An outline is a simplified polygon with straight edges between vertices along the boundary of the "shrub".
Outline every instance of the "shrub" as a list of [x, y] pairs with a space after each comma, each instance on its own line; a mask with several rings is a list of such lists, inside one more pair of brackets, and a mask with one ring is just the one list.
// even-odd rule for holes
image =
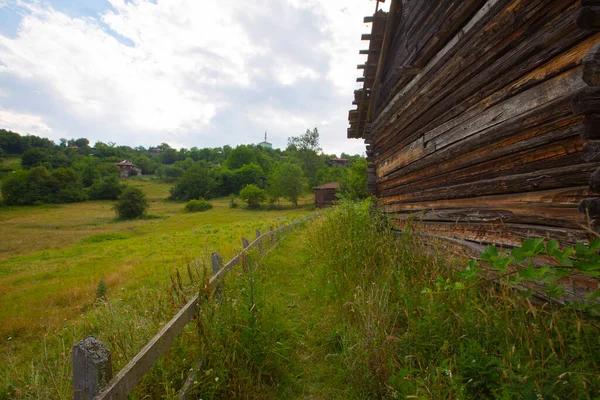
[[201, 198], [197, 200], [192, 200], [188, 201], [183, 209], [187, 212], [199, 212], [206, 211], [212, 208], [213, 207], [211, 203], [207, 201], [202, 198]]
[[133, 219], [143, 217], [148, 208], [149, 204], [143, 192], [137, 188], [126, 188], [119, 197], [117, 203], [114, 208], [119, 219]]
[[253, 184], [249, 184], [244, 187], [240, 192], [240, 198], [247, 203], [249, 208], [258, 208], [263, 201], [265, 201], [266, 197], [264, 190]]

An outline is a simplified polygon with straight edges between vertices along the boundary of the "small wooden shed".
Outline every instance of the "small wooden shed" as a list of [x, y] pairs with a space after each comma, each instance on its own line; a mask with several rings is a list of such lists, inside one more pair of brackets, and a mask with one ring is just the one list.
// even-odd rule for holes
[[332, 205], [333, 201], [337, 200], [336, 193], [340, 186], [339, 182], [330, 182], [319, 186], [313, 187], [315, 194], [315, 208], [321, 208]]

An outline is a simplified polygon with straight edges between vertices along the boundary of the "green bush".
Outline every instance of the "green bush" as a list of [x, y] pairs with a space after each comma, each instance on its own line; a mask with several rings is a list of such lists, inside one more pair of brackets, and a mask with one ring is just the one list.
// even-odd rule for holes
[[266, 195], [264, 190], [253, 184], [249, 184], [244, 187], [240, 192], [240, 198], [245, 202], [246, 202], [249, 208], [258, 208], [262, 202], [264, 202], [266, 198]]
[[197, 200], [192, 200], [188, 201], [183, 209], [187, 212], [199, 212], [206, 211], [212, 208], [213, 207], [211, 203], [207, 201], [202, 198], [201, 198]]
[[119, 197], [117, 203], [114, 208], [119, 219], [133, 219], [142, 217], [150, 206], [143, 192], [137, 188], [126, 188]]

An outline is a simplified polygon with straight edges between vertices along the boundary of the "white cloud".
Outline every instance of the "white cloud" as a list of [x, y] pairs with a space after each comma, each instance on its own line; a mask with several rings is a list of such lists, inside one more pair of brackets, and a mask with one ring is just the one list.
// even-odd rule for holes
[[45, 123], [41, 117], [25, 113], [21, 113], [9, 110], [0, 109], [0, 127], [24, 134], [29, 134], [46, 137], [51, 137], [55, 136], [53, 130]]
[[[251, 126], [258, 142], [264, 129], [284, 143], [286, 137], [299, 134], [321, 121], [328, 123], [323, 143], [336, 143], [336, 149], [355, 149], [355, 145], [346, 140], [346, 117], [355, 84], [360, 34], [368, 30], [361, 22], [363, 16], [373, 12], [373, 3], [341, 0], [259, 0], [249, 3], [243, 0], [231, 0], [225, 3], [191, 0], [149, 1], [108, 0], [114, 8], [97, 17], [74, 18], [36, 2], [30, 3], [18, 2], [19, 7], [27, 8], [15, 38], [0, 36], [0, 77], [13, 77], [32, 88], [40, 87], [47, 96], [48, 110], [34, 112], [21, 103], [18, 115], [37, 117], [38, 131], [52, 131], [43, 121], [63, 121], [58, 125], [70, 136], [81, 136], [81, 126], [89, 126], [89, 140], [113, 141], [129, 145], [154, 144], [170, 140], [184, 146], [236, 144], [241, 142], [242, 132], [231, 132], [218, 124], [225, 119], [233, 126]], [[4, 105], [13, 108], [10, 89], [0, 87]], [[309, 99], [290, 109], [284, 108], [295, 98]], [[312, 102], [318, 89], [323, 100]], [[222, 130], [221, 137], [215, 137], [214, 131]]]

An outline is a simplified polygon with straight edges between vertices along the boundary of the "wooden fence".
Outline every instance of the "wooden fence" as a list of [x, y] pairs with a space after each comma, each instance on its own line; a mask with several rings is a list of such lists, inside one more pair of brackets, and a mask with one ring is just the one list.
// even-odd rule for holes
[[[92, 336], [87, 337], [74, 345], [72, 354], [73, 372], [73, 391], [75, 400], [93, 399], [100, 400], [108, 400], [125, 399], [144, 375], [145, 375], [183, 329], [195, 316], [200, 306], [206, 299], [205, 293], [218, 294], [225, 277], [233, 267], [243, 262], [249, 250], [257, 248], [259, 253], [263, 253], [263, 241], [269, 237], [271, 244], [276, 245], [277, 236], [289, 231], [300, 223], [304, 222], [309, 218], [303, 218], [275, 229], [271, 227], [269, 232], [262, 234], [257, 229], [255, 241], [249, 243], [246, 238], [242, 238], [243, 250], [224, 265], [216, 252], [211, 255], [213, 274], [205, 288], [195, 295], [142, 349], [117, 375], [113, 377], [110, 352], [104, 344]], [[180, 398], [184, 399], [188, 381], [181, 392]]]

